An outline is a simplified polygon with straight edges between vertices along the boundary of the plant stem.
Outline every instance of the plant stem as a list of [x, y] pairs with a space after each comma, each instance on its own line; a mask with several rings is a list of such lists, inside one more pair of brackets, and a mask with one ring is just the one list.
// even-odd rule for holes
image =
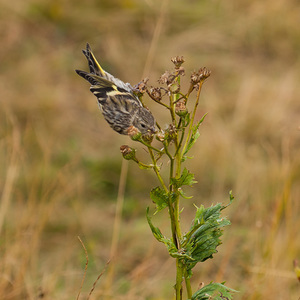
[[[176, 220], [174, 212], [173, 204], [171, 198], [169, 198], [168, 205], [169, 209], [169, 213], [171, 222], [171, 227], [173, 239], [173, 242], [178, 249], [178, 245]], [[166, 193], [170, 193], [160, 174], [152, 149], [149, 146], [148, 148], [153, 164], [153, 168], [155, 173], [157, 177], [160, 182], [161, 186], [162, 186]]]
[[168, 189], [163, 180], [163, 179], [160, 174], [159, 170], [157, 166], [157, 163], [154, 156], [152, 149], [152, 147], [148, 147], [150, 146], [146, 144], [148, 148], [150, 156], [152, 160], [153, 164], [153, 169], [157, 177], [160, 182], [161, 186], [164, 188], [165, 192], [168, 192]]
[[193, 292], [192, 294], [192, 290], [190, 280], [188, 277], [186, 270], [186, 268], [184, 273], [185, 280], [187, 293], [188, 299], [191, 299]]
[[146, 142], [145, 142], [141, 137], [138, 141], [149, 148], [159, 153], [163, 152], [162, 151], [152, 146]]
[[194, 123], [195, 116], [199, 102], [201, 90], [202, 86], [204, 81], [200, 81], [199, 84], [199, 89], [198, 89], [196, 101], [193, 112], [189, 127], [187, 137], [184, 146], [183, 145], [182, 155], [184, 155], [186, 149], [191, 136], [192, 130]]
[[182, 264], [179, 259], [176, 259], [176, 270], [177, 268], [176, 281], [175, 287], [176, 293], [176, 300], [182, 300], [182, 289], [183, 271]]

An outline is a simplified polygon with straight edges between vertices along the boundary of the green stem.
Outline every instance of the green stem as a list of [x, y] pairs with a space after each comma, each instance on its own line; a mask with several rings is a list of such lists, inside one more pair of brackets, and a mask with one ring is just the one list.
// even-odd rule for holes
[[[176, 221], [173, 205], [172, 201], [169, 197], [168, 205], [169, 209], [169, 213], [171, 222], [171, 228], [172, 232], [173, 240], [174, 245], [178, 248], [177, 230]], [[160, 174], [152, 149], [149, 146], [148, 148], [153, 164], [153, 169], [157, 177], [160, 182], [161, 185], [167, 194], [169, 191]]]
[[163, 152], [161, 151], [163, 150], [160, 150], [154, 147], [147, 143], [146, 143], [141, 137], [138, 141], [149, 148], [159, 153]]
[[170, 107], [164, 103], [158, 100], [151, 95], [150, 92], [147, 91], [147, 93], [151, 99], [155, 101], [157, 103], [167, 108], [168, 109], [170, 109]]
[[168, 189], [163, 180], [163, 179], [160, 174], [159, 169], [157, 166], [157, 162], [156, 162], [151, 146], [150, 148], [148, 144], [147, 146], [148, 146], [149, 153], [151, 157], [153, 164], [153, 169], [162, 187], [164, 188], [165, 192], [168, 192]]
[[188, 299], [191, 299], [193, 293], [192, 292], [191, 284], [190, 281], [190, 277], [189, 279], [186, 271], [186, 267], [184, 273], [186, 287]]
[[165, 152], [169, 158], [170, 162], [170, 173], [169, 178], [170, 176], [169, 181], [169, 191], [172, 192], [171, 178], [173, 178], [174, 161], [174, 159], [168, 149], [168, 147], [166, 141], [164, 141], [163, 144]]
[[176, 259], [176, 267], [177, 271], [176, 276], [176, 282], [175, 286], [176, 294], [176, 300], [182, 300], [182, 287], [183, 273], [183, 269], [182, 264], [179, 259]]
[[192, 130], [194, 123], [195, 115], [198, 107], [200, 96], [202, 86], [204, 81], [200, 81], [199, 84], [199, 89], [198, 89], [196, 101], [193, 112], [189, 127], [187, 137], [184, 146], [183, 145], [182, 155], [184, 154], [186, 149], [191, 136]]

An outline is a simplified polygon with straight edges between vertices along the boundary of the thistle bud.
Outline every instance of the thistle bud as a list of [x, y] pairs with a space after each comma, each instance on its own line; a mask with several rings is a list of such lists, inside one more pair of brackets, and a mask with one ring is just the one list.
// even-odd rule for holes
[[142, 135], [140, 131], [134, 126], [130, 126], [127, 131], [127, 133], [130, 138], [135, 141], [140, 140]]
[[135, 155], [136, 151], [136, 150], [132, 148], [127, 145], [122, 145], [120, 148], [120, 150], [122, 154], [124, 159], [129, 160], [133, 160], [137, 162], [139, 161], [137, 160]]
[[180, 101], [176, 103], [175, 109], [175, 113], [179, 116], [185, 116], [188, 112], [188, 111], [184, 102], [185, 101]]
[[152, 132], [148, 131], [148, 132], [142, 135], [142, 137], [143, 141], [149, 144], [151, 144], [153, 140], [154, 134]]
[[170, 141], [175, 140], [177, 134], [176, 127], [172, 124], [171, 123], [166, 131], [165, 138], [165, 139]]

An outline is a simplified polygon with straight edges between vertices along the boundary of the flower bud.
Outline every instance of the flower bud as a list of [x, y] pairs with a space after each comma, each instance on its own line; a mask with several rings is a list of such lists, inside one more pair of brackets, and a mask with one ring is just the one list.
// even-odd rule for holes
[[144, 134], [142, 136], [143, 141], [149, 144], [151, 144], [153, 140], [154, 134], [151, 132], [149, 131]]
[[176, 132], [176, 127], [172, 124], [170, 124], [167, 130], [166, 129], [165, 139], [171, 141], [176, 139], [177, 131]]
[[134, 126], [130, 126], [127, 131], [128, 135], [131, 139], [137, 141], [135, 140], [140, 140], [140, 139], [142, 135], [140, 131]]
[[122, 145], [120, 148], [120, 150], [122, 154], [124, 159], [129, 160], [133, 160], [137, 162], [138, 162], [138, 161], [135, 156], [136, 150], [132, 148], [127, 145]]
[[180, 101], [176, 103], [175, 109], [175, 113], [179, 116], [185, 116], [188, 112], [188, 111], [184, 102], [185, 101]]

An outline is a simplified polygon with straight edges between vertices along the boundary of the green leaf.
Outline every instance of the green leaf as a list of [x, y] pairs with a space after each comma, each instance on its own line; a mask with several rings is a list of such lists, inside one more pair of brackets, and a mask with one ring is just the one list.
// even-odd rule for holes
[[151, 200], [156, 204], [157, 211], [159, 211], [163, 209], [168, 206], [168, 194], [160, 187], [156, 187], [151, 190], [150, 195]]
[[167, 192], [160, 187], [156, 187], [151, 190], [150, 195], [151, 200], [156, 204], [157, 212], [165, 208], [169, 205], [169, 202], [172, 203], [174, 202], [177, 196], [177, 194], [172, 192], [172, 193]]
[[154, 226], [149, 215], [149, 208], [148, 206], [146, 213], [148, 223], [153, 234], [156, 239], [160, 242], [164, 243], [166, 246], [171, 256], [176, 257], [177, 249], [175, 245], [172, 240], [165, 237], [164, 237], [159, 228]]
[[[189, 258], [184, 258], [183, 262], [187, 267], [188, 276], [192, 276], [192, 269], [198, 262], [202, 262], [208, 259], [213, 257], [213, 254], [217, 252], [217, 248], [221, 243], [220, 237], [222, 236], [222, 228], [226, 226], [230, 225], [230, 221], [225, 218], [221, 218], [221, 211], [229, 205], [224, 206], [219, 203], [206, 209], [202, 204], [197, 210], [195, 217], [190, 228], [190, 231], [184, 235], [183, 239], [182, 248], [184, 252]], [[230, 204], [233, 198], [230, 192]]]
[[185, 161], [186, 157], [185, 157], [188, 152], [194, 144], [200, 135], [198, 129], [200, 125], [204, 120], [207, 114], [207, 112], [195, 126], [193, 126], [192, 130], [192, 134], [187, 146], [187, 147], [184, 153], [183, 154], [183, 158]]
[[171, 178], [171, 182], [177, 189], [184, 185], [186, 185], [190, 186], [195, 183], [198, 182], [194, 180], [194, 174], [190, 173], [185, 167], [184, 169], [180, 177], [181, 178]]
[[200, 289], [192, 295], [191, 300], [224, 300], [224, 299], [228, 300], [232, 299], [232, 297], [231, 293], [237, 292], [236, 290], [228, 288], [222, 283], [209, 283], [209, 284]]

